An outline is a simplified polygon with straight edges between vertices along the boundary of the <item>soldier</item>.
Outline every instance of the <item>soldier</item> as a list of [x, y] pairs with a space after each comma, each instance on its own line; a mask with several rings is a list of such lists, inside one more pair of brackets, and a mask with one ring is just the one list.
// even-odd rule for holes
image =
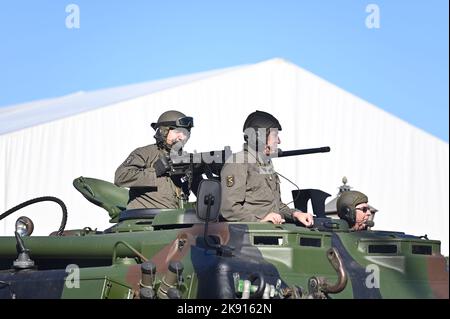
[[366, 230], [368, 226], [373, 226], [373, 221], [370, 220], [371, 215], [371, 211], [368, 202], [368, 197], [364, 194], [358, 191], [344, 191], [339, 197], [337, 201], [337, 208], [338, 216], [342, 219], [347, 221], [352, 230], [357, 231], [362, 230]]
[[222, 216], [229, 221], [257, 221], [264, 222], [269, 221], [275, 224], [280, 224], [286, 221], [293, 222], [297, 220], [309, 227], [314, 223], [312, 215], [289, 207], [281, 202], [279, 178], [270, 159], [271, 155], [277, 153], [280, 142], [278, 132], [282, 129], [278, 120], [270, 114], [262, 111], [255, 111], [248, 116], [243, 126], [245, 143], [244, 150], [236, 154], [226, 162], [221, 172], [222, 196]]
[[193, 126], [193, 119], [180, 112], [172, 110], [163, 113], [159, 118], [157, 122], [151, 124], [152, 128], [157, 132], [154, 137], [157, 143], [135, 149], [118, 168], [115, 173], [115, 185], [123, 187], [129, 187], [129, 201], [126, 209], [147, 208], [178, 208], [182, 195], [181, 182], [167, 175], [169, 168], [166, 158], [172, 151], [180, 152], [183, 146], [190, 137], [190, 131]]

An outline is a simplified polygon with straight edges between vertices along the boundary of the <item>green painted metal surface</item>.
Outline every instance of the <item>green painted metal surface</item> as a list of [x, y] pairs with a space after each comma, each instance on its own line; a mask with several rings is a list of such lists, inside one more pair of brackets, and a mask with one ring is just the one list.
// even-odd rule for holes
[[[77, 187], [86, 198], [107, 210], [115, 224], [103, 232], [95, 232], [82, 229], [64, 232], [64, 236], [24, 237], [23, 241], [37, 267], [25, 270], [14, 269], [12, 265], [18, 256], [15, 237], [0, 237], [0, 297], [7, 298], [11, 295], [10, 290], [15, 289], [18, 298], [32, 298], [34, 290], [30, 288], [26, 294], [20, 296], [21, 286], [52, 280], [53, 297], [66, 298], [125, 299], [149, 297], [162, 298], [174, 297], [189, 298], [375, 298], [448, 298], [448, 264], [440, 252], [440, 242], [396, 232], [374, 231], [350, 232], [344, 221], [336, 221], [337, 227], [328, 229], [308, 228], [293, 224], [274, 225], [267, 223], [234, 223], [215, 221], [208, 223], [208, 233], [205, 241], [205, 223], [196, 216], [193, 202], [178, 210], [170, 209], [161, 210], [154, 215], [139, 215], [119, 221], [126, 197], [122, 191], [104, 191], [101, 196], [98, 189], [77, 179]], [[142, 269], [143, 265], [153, 265], [156, 269], [150, 281]], [[96, 185], [106, 185], [97, 180], [89, 180]]]

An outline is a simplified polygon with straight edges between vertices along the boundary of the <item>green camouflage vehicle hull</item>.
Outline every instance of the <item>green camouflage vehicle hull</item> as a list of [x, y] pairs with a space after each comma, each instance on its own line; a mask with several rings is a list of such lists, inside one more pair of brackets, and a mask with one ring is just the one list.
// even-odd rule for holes
[[398, 232], [382, 231], [370, 231], [350, 232], [346, 221], [317, 217], [314, 227], [309, 229], [295, 224], [274, 225], [267, 223], [231, 223], [218, 220], [209, 223], [205, 238], [205, 223], [191, 206], [180, 210], [160, 209], [121, 211], [110, 207], [109, 212], [116, 224], [103, 232], [94, 231], [89, 228], [65, 231], [62, 236], [34, 237], [22, 237], [23, 243], [35, 265], [21, 268], [12, 266], [18, 257], [15, 237], [0, 237], [0, 298], [182, 298], [191, 299], [202, 298], [239, 299], [356, 298], [449, 298], [448, 270], [445, 258], [440, 254], [440, 242]]

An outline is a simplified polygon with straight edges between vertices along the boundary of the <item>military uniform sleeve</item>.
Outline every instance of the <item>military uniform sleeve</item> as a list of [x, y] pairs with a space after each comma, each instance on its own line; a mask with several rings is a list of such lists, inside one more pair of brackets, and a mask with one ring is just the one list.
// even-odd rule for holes
[[245, 201], [247, 185], [246, 186], [247, 178], [247, 167], [245, 164], [237, 163], [226, 163], [221, 172], [222, 197], [221, 210], [222, 216], [229, 221], [257, 221], [261, 220], [257, 216], [252, 214], [246, 209]]
[[287, 222], [291, 223], [295, 222], [294, 218], [292, 214], [296, 211], [298, 210], [290, 208], [289, 207], [289, 206], [285, 204], [280, 201], [280, 207], [279, 212], [286, 221]]
[[115, 173], [115, 185], [122, 187], [156, 187], [156, 175], [155, 170], [152, 166], [153, 162], [148, 163], [148, 158], [153, 155], [155, 157], [156, 154], [146, 154], [145, 150], [139, 148], [132, 152], [128, 157], [118, 168]]

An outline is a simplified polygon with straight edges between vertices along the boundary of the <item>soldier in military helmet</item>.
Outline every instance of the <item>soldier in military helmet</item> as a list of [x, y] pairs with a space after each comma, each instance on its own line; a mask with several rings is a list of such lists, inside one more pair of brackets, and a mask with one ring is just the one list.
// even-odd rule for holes
[[146, 146], [138, 148], [132, 152], [118, 168], [115, 173], [115, 185], [123, 187], [129, 187], [129, 201], [126, 209], [149, 208], [178, 208], [182, 194], [181, 181], [168, 176], [169, 167], [165, 159], [170, 156], [170, 152], [180, 152], [190, 136], [190, 131], [193, 126], [193, 119], [178, 111], [171, 110], [163, 113], [158, 119], [157, 123], [152, 123], [151, 127], [156, 131], [155, 135], [156, 143]]
[[370, 206], [368, 204], [368, 197], [364, 194], [358, 191], [343, 191], [337, 201], [337, 212], [339, 217], [347, 221], [352, 230], [356, 231], [365, 230], [369, 226], [373, 226], [373, 222], [370, 220], [371, 214]]
[[278, 134], [282, 129], [278, 120], [271, 114], [261, 111], [257, 111], [250, 114], [245, 121], [243, 129], [245, 142], [243, 151], [229, 158], [221, 171], [222, 199], [221, 211], [223, 217], [229, 221], [270, 222], [277, 224], [299, 221], [306, 226], [311, 226], [313, 222], [313, 215], [292, 209], [281, 201], [279, 177], [274, 169], [271, 159], [271, 155], [277, 152], [280, 141]]

